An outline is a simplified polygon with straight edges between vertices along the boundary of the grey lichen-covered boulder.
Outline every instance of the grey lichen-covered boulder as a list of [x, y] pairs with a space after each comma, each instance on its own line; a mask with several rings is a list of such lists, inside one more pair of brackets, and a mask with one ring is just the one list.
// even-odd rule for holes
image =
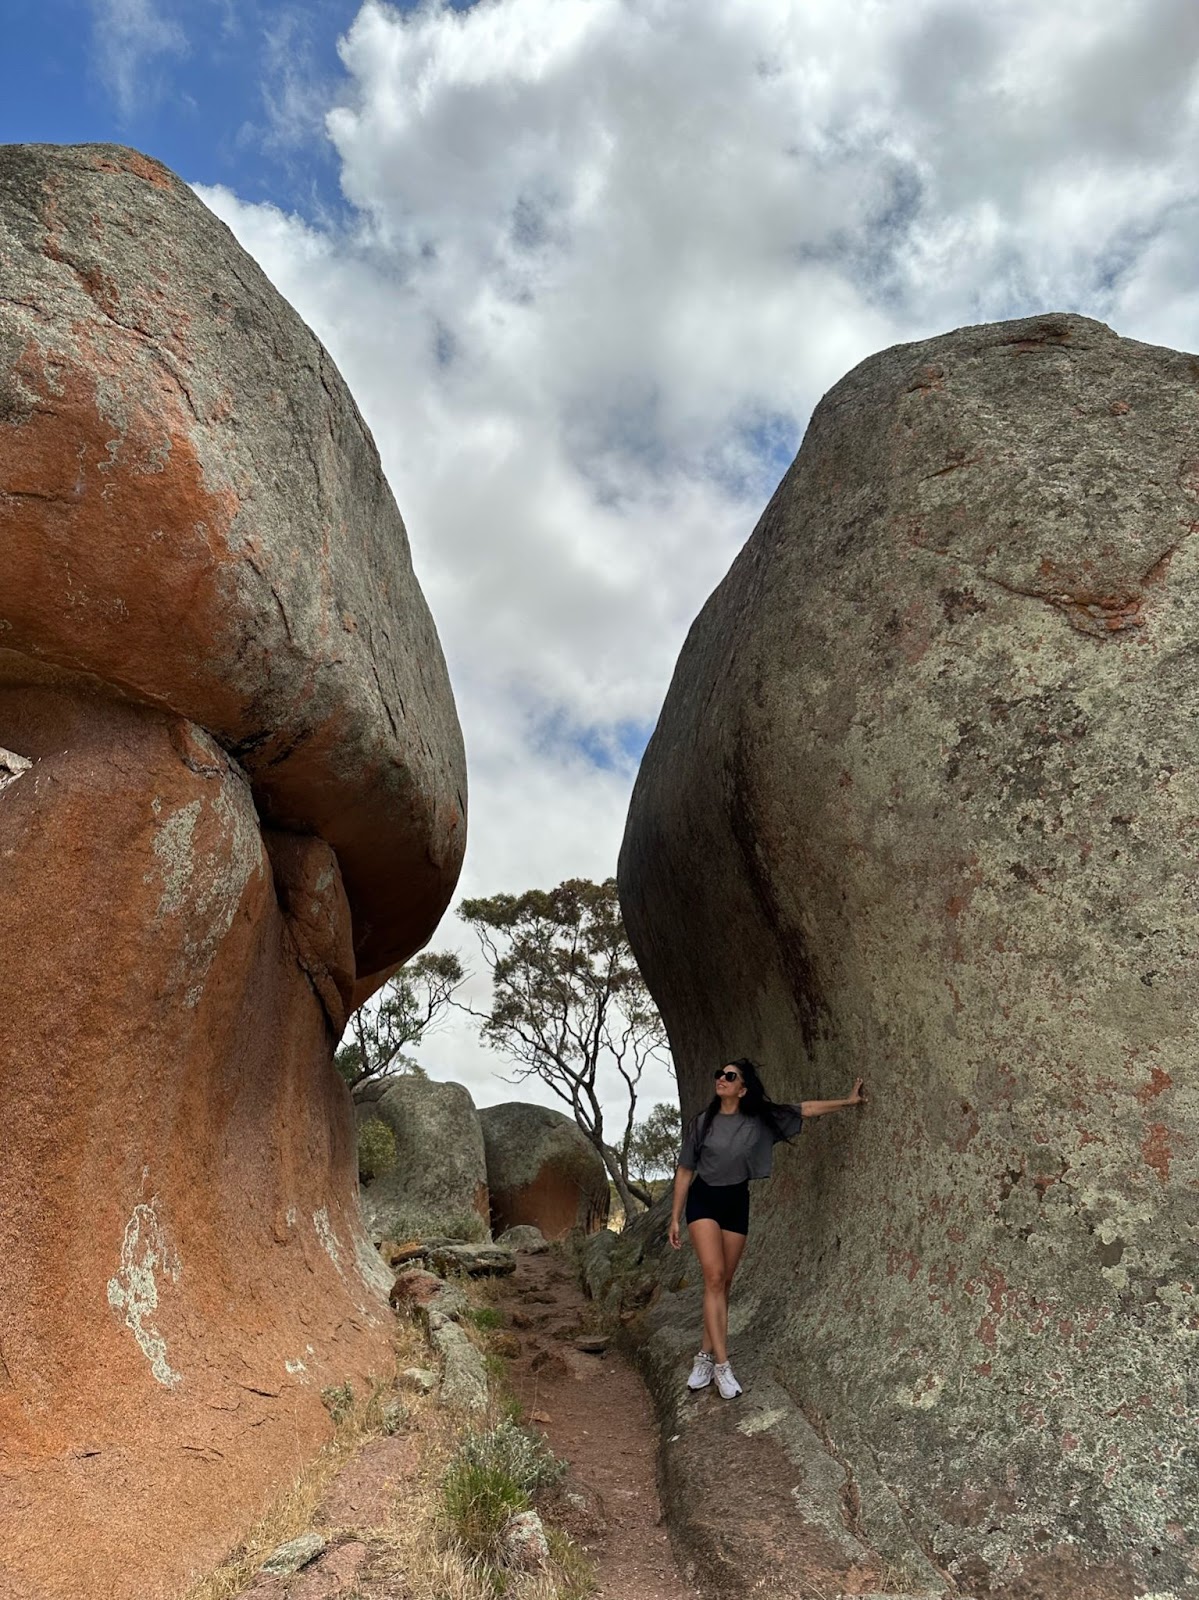
[[354, 1107], [359, 1127], [374, 1118], [386, 1123], [396, 1138], [395, 1164], [361, 1188], [360, 1197], [364, 1221], [375, 1240], [438, 1236], [455, 1240], [489, 1242], [486, 1165], [479, 1116], [468, 1090], [463, 1085], [410, 1075], [369, 1085]]
[[608, 1177], [601, 1158], [573, 1120], [550, 1108], [515, 1101], [484, 1109], [479, 1113], [485, 1147], [493, 1232], [498, 1234], [519, 1225], [532, 1225], [549, 1241], [562, 1239], [576, 1226], [588, 1234], [605, 1225], [609, 1201]]
[[744, 1309], [736, 1349], [762, 1348], [855, 1482], [889, 1495], [924, 1550], [968, 1588], [1061, 1596], [1199, 1593], [1195, 1362], [1199, 1341], [1199, 1095], [1194, 843], [1199, 801], [1199, 358], [1124, 340], [1094, 321], [1057, 315], [969, 329], [871, 357], [827, 394], [759, 526], [692, 628], [636, 786], [619, 871], [632, 945], [670, 1031], [686, 1113], [706, 1100], [712, 1064], [742, 1053], [760, 1058], [777, 1098], [840, 1094], [862, 1072], [873, 1095], [867, 1110], [811, 1124], [755, 1200], [754, 1235], [733, 1297]]

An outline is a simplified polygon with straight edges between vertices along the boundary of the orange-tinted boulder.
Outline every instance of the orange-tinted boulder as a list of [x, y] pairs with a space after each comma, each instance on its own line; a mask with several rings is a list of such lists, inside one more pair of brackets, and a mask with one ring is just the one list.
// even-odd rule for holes
[[607, 1221], [609, 1201], [608, 1179], [601, 1158], [573, 1120], [550, 1108], [515, 1102], [482, 1109], [479, 1114], [485, 1147], [493, 1233], [497, 1236], [513, 1226], [528, 1225], [538, 1228], [546, 1240], [559, 1240], [577, 1226], [591, 1234]]
[[106, 146], [0, 146], [0, 539], [5, 577], [0, 617], [4, 645], [36, 659], [95, 675], [144, 703], [173, 710], [209, 730], [247, 771], [263, 819], [289, 831], [320, 834], [336, 851], [354, 916], [354, 944], [360, 985], [419, 949], [448, 902], [463, 857], [465, 777], [461, 738], [435, 629], [412, 571], [406, 536], [369, 432], [326, 351], [222, 225], [172, 173], [132, 151]]
[[352, 1108], [331, 1056], [349, 1004], [430, 933], [455, 881], [463, 836], [461, 743], [440, 651], [369, 436], [326, 354], [222, 227], [172, 174], [127, 150], [0, 148], [0, 1015], [0, 1086], [7, 1122], [0, 1188], [0, 1595], [27, 1600], [166, 1600], [225, 1551], [332, 1431], [320, 1390], [391, 1371], [389, 1281], [358, 1223]]

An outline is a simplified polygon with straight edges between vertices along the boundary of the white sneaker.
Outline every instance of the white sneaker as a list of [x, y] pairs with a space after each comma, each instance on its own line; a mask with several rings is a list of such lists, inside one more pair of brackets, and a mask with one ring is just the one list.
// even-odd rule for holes
[[731, 1399], [741, 1394], [742, 1390], [740, 1385], [736, 1379], [729, 1362], [713, 1363], [712, 1372], [719, 1392], [722, 1398]]
[[709, 1385], [712, 1381], [714, 1365], [714, 1358], [710, 1353], [701, 1350], [697, 1355], [688, 1382], [688, 1388], [697, 1391]]

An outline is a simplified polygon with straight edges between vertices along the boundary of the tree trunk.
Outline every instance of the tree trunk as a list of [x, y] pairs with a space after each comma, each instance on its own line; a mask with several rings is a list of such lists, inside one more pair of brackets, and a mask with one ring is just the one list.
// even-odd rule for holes
[[640, 1186], [632, 1183], [625, 1178], [615, 1153], [611, 1148], [601, 1141], [593, 1141], [616, 1188], [625, 1213], [626, 1223], [634, 1214], [634, 1199], [647, 1209], [652, 1203], [652, 1194]]

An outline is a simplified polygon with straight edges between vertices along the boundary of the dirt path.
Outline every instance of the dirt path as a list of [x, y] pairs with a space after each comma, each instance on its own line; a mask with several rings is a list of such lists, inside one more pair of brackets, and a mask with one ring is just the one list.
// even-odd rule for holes
[[590, 1308], [569, 1265], [555, 1253], [519, 1256], [517, 1272], [497, 1286], [495, 1301], [514, 1337], [509, 1363], [510, 1381], [525, 1410], [526, 1421], [542, 1430], [555, 1454], [568, 1460], [571, 1468], [559, 1518], [597, 1562], [600, 1600], [696, 1600], [698, 1591], [684, 1583], [675, 1566], [661, 1512], [656, 1479], [657, 1429], [648, 1395], [637, 1373], [623, 1356], [608, 1347], [601, 1355], [579, 1349], [575, 1340], [591, 1328]]

